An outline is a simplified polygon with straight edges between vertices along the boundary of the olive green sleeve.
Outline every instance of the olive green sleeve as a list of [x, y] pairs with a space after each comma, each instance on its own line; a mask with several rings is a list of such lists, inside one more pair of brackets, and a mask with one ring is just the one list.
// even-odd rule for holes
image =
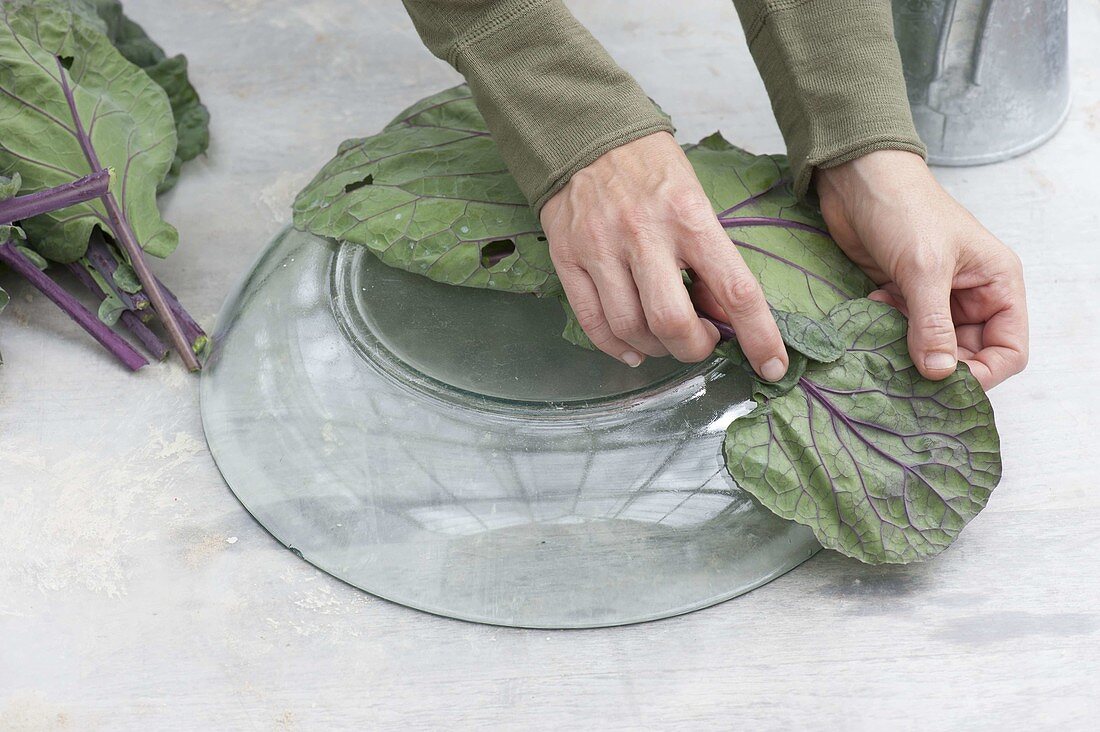
[[[655, 131], [672, 131], [671, 123], [558, 0], [403, 0], [427, 48], [462, 72], [512, 174], [536, 211], [578, 171], [609, 150]], [[879, 149], [901, 149], [924, 155], [926, 151], [913, 126], [892, 25], [890, 0], [734, 0], [753, 56], [767, 88], [786, 145], [799, 196], [808, 190], [815, 168], [830, 167]]]
[[427, 48], [463, 73], [504, 159], [522, 191], [537, 210], [577, 172], [611, 149], [656, 131], [673, 131], [669, 118], [661, 113], [629, 74], [622, 70], [559, 0], [403, 0]]
[[894, 37], [890, 0], [734, 0], [753, 56], [769, 94], [773, 110], [787, 146], [796, 191], [801, 197], [808, 189], [815, 169], [835, 166], [879, 149], [907, 150], [924, 156], [927, 152], [913, 125], [897, 44]]

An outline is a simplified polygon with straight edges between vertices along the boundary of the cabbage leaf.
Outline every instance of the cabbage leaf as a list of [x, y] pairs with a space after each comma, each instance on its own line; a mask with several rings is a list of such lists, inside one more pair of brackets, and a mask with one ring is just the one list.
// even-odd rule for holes
[[[114, 169], [118, 178], [113, 191], [143, 250], [163, 258], [172, 252], [179, 239], [175, 229], [162, 220], [156, 202], [157, 185], [168, 175], [175, 158], [176, 136], [171, 107], [163, 90], [117, 51], [108, 38], [79, 14], [62, 9], [58, 3], [32, 4], [18, 2], [0, 4], [0, 116], [4, 121], [4, 137], [0, 142], [0, 174], [20, 173], [25, 190], [35, 191], [63, 184], [94, 170], [81, 143], [90, 141], [102, 167]], [[108, 215], [101, 201], [95, 200], [57, 212], [45, 214], [25, 223], [29, 240], [38, 252], [56, 262], [71, 262], [83, 255], [94, 227], [109, 228]], [[65, 89], [69, 89], [76, 111], [75, 120]]]
[[[757, 392], [758, 409], [729, 425], [724, 448], [727, 466], [734, 480], [779, 516], [809, 526], [823, 545], [871, 563], [902, 563], [934, 556], [951, 544], [964, 526], [984, 507], [1001, 474], [999, 441], [989, 400], [964, 364], [944, 381], [930, 381], [921, 376], [908, 355], [905, 319], [893, 308], [866, 298], [837, 304], [827, 318], [844, 340], [845, 354], [829, 365], [809, 360], [793, 385], [782, 395]], [[764, 391], [772, 386], [758, 381]]]

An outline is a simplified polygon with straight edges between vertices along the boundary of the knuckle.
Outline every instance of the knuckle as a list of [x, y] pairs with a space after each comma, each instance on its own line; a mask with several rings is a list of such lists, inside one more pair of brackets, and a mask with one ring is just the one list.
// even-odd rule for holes
[[914, 324], [926, 337], [943, 338], [954, 335], [954, 324], [949, 313], [941, 311], [934, 311], [918, 315]]
[[608, 323], [611, 331], [619, 338], [623, 340], [631, 340], [643, 336], [646, 332], [646, 328], [643, 321], [638, 317], [632, 314], [608, 316]]
[[721, 290], [728, 302], [730, 307], [737, 313], [744, 313], [754, 309], [760, 304], [761, 294], [758, 284], [752, 276], [745, 272], [736, 272], [726, 276], [721, 285]]
[[574, 312], [581, 327], [591, 338], [595, 339], [598, 333], [606, 329], [607, 325], [602, 313], [596, 307], [581, 305], [583, 306], [574, 306]]
[[702, 233], [711, 231], [715, 225], [716, 218], [713, 210], [707, 201], [693, 199], [678, 208], [679, 215], [684, 227], [692, 233]]
[[630, 206], [622, 209], [617, 215], [617, 226], [630, 241], [636, 241], [647, 239], [652, 227], [650, 220], [651, 213], [643, 208], [636, 206]]
[[714, 215], [707, 199], [694, 191], [678, 187], [667, 196], [667, 204], [678, 218], [686, 224], [693, 227], [709, 224]]
[[688, 330], [692, 324], [693, 316], [680, 309], [669, 307], [656, 308], [649, 319], [650, 330], [661, 339], [672, 338], [682, 334]]

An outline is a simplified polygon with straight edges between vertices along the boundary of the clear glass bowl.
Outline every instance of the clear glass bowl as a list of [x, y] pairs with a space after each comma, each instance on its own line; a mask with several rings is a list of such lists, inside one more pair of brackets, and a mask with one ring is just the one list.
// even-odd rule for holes
[[809, 529], [774, 517], [735, 485], [722, 464], [721, 443], [727, 424], [750, 410], [748, 377], [721, 359], [689, 367], [668, 359], [652, 359], [636, 370], [566, 343], [560, 336], [564, 315], [552, 299], [451, 287], [387, 267], [365, 250], [288, 229], [271, 244], [223, 308], [201, 386], [203, 423], [211, 451], [230, 488], [259, 522], [304, 559], [346, 582], [389, 600], [442, 615], [501, 625], [553, 628], [608, 626], [660, 618], [698, 609], [751, 590], [798, 565], [819, 549]]

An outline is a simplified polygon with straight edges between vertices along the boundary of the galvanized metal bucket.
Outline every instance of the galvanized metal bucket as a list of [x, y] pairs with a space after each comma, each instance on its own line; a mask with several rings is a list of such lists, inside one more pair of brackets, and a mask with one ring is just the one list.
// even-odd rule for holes
[[916, 129], [928, 147], [930, 163], [945, 165], [974, 165], [1002, 160], [1031, 150], [1049, 139], [1065, 119], [1069, 105], [1067, 0], [893, 0], [894, 23]]

